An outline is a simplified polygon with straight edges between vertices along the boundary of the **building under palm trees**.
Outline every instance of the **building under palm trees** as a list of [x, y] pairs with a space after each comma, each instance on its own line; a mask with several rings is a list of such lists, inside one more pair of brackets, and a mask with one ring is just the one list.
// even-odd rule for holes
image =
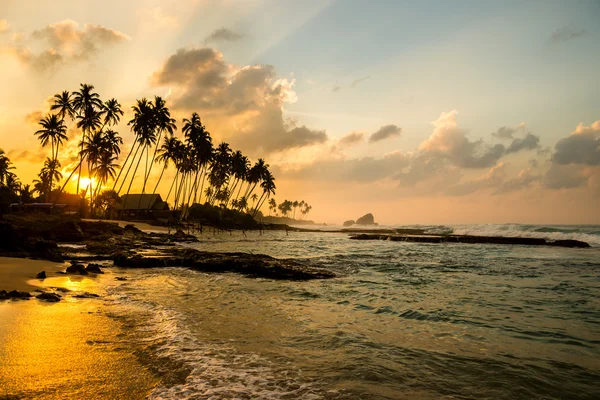
[[121, 203], [116, 205], [116, 212], [119, 219], [151, 219], [155, 220], [162, 219], [168, 219], [173, 217], [173, 211], [169, 210], [168, 204], [164, 202], [159, 194], [126, 194], [121, 197]]

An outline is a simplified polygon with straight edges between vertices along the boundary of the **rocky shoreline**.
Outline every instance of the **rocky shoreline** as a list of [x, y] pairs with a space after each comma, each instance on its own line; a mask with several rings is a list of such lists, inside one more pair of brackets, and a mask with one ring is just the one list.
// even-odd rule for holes
[[[204, 252], [175, 245], [179, 243], [199, 241], [196, 237], [179, 230], [173, 234], [163, 233], [146, 233], [131, 225], [120, 227], [114, 223], [47, 216], [6, 216], [0, 223], [0, 256], [7, 257], [42, 259], [57, 262], [70, 261], [70, 266], [58, 274], [84, 275], [93, 274], [102, 274], [104, 266], [94, 262], [101, 260], [107, 261], [118, 267], [133, 268], [183, 267], [202, 272], [215, 273], [234, 272], [250, 277], [299, 281], [333, 278], [337, 275], [321, 268], [287, 259], [278, 259], [262, 254]], [[30, 293], [11, 290], [0, 290], [0, 299], [28, 299], [33, 297]], [[35, 297], [47, 301], [60, 301], [60, 293], [43, 292]], [[35, 278], [46, 279], [46, 273], [42, 270]]]
[[576, 240], [559, 240], [551, 241], [541, 238], [513, 237], [485, 236], [459, 235], [427, 235], [415, 229], [411, 232], [403, 234], [385, 232], [387, 233], [363, 233], [351, 235], [349, 239], [356, 240], [381, 240], [403, 242], [434, 243], [454, 243], [477, 244], [525, 245], [532, 246], [550, 246], [574, 248], [587, 248], [591, 247], [588, 243]]

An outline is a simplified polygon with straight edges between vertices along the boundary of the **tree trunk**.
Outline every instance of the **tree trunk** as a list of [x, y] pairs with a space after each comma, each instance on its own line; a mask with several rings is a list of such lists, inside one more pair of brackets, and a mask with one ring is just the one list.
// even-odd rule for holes
[[[119, 173], [117, 176], [117, 177], [114, 182], [114, 184], [112, 189], [114, 192], [117, 185], [117, 184], [123, 170], [124, 170], [127, 163], [130, 157], [133, 152], [133, 150], [136, 146], [137, 142], [134, 141], [134, 144], [125, 161], [122, 168], [120, 168]], [[126, 178], [125, 176], [124, 180]]]

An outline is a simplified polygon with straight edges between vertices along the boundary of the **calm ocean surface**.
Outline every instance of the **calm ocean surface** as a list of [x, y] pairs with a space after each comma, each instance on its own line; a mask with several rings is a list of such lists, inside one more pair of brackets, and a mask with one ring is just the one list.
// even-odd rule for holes
[[450, 227], [427, 227], [433, 231], [472, 234], [522, 236], [584, 240], [593, 245], [591, 249], [515, 246], [411, 243], [380, 241], [352, 241], [342, 233], [287, 233], [283, 232], [203, 234], [193, 248], [212, 251], [239, 251], [259, 253], [320, 265], [340, 273], [340, 278], [307, 282], [290, 282], [248, 278], [233, 274], [206, 274], [178, 268], [147, 270], [121, 270], [114, 267], [113, 272], [129, 277], [129, 281], [109, 283], [105, 300], [108, 314], [121, 322], [138, 357], [163, 378], [151, 396], [155, 398], [170, 398], [387, 399], [419, 398], [496, 399], [600, 399], [600, 226], [467, 225]]

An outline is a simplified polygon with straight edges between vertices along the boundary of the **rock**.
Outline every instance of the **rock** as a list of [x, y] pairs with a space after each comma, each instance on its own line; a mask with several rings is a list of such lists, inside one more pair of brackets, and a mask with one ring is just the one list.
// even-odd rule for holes
[[568, 247], [575, 248], [587, 248], [592, 247], [587, 243], [582, 241], [574, 240], [557, 240], [553, 242], [549, 242], [548, 244], [552, 246]]
[[115, 280], [120, 281], [127, 281], [128, 279], [124, 277], [115, 277]]
[[54, 240], [61, 242], [78, 242], [83, 240], [84, 236], [83, 232], [81, 228], [76, 221], [72, 220], [64, 220], [54, 226], [51, 231], [51, 235]]
[[343, 226], [347, 227], [350, 226], [354, 225], [356, 222], [353, 220], [348, 220], [343, 223]]
[[374, 216], [370, 213], [367, 214], [357, 219], [356, 222], [357, 225], [375, 225]]
[[82, 264], [74, 263], [70, 266], [66, 268], [66, 273], [71, 274], [73, 274], [88, 275], [88, 271], [86, 270]]
[[125, 232], [133, 233], [138, 234], [143, 232], [132, 224], [128, 224], [123, 228], [124, 232]]
[[44, 301], [51, 302], [57, 302], [61, 300], [61, 296], [55, 293], [44, 292], [36, 296], [36, 298]]
[[191, 249], [172, 250], [168, 255], [161, 257], [145, 257], [140, 255], [115, 257], [114, 262], [115, 266], [134, 268], [186, 267], [193, 270], [205, 272], [236, 272], [248, 276], [284, 280], [293, 280], [297, 281], [332, 278], [337, 276], [333, 273], [325, 269], [299, 263], [293, 260], [279, 259], [260, 254], [236, 253], [219, 253], [203, 252]]
[[101, 270], [101, 269], [99, 264], [90, 263], [85, 269], [88, 273], [103, 274], [105, 273]]
[[3, 290], [1, 291], [0, 292], [0, 299], [29, 299], [31, 296], [31, 294], [27, 292], [23, 292], [15, 290], [8, 292], [4, 290]]
[[46, 274], [45, 271], [42, 271], [36, 275], [36, 279], [44, 279], [46, 278]]

